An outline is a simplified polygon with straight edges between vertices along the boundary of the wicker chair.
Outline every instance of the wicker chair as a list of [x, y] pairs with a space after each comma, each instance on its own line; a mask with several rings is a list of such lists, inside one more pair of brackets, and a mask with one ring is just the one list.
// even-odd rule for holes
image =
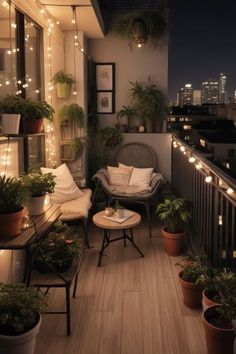
[[[125, 204], [139, 204], [144, 206], [146, 213], [149, 231], [149, 235], [151, 238], [151, 229], [150, 206], [152, 201], [154, 200], [159, 188], [160, 184], [164, 181], [162, 176], [160, 173], [153, 173], [151, 180], [151, 190], [141, 194], [130, 193], [126, 191], [124, 193], [120, 193], [113, 189], [109, 182], [109, 177], [107, 169], [103, 168], [98, 171], [93, 177], [94, 182], [95, 180], [96, 187], [94, 195], [96, 195], [96, 191], [98, 191], [101, 187], [108, 199], [108, 205], [114, 200], [118, 200]], [[153, 168], [155, 172], [156, 168], [156, 155], [153, 149], [149, 145], [137, 142], [132, 142], [134, 143], [129, 143], [122, 146], [115, 155], [111, 165], [117, 166], [119, 162], [120, 162], [126, 165], [134, 166], [138, 168]]]

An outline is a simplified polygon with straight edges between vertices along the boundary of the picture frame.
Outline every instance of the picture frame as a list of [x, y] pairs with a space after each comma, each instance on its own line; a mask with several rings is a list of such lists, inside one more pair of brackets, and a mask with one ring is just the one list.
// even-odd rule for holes
[[115, 86], [115, 63], [96, 63], [96, 87], [97, 91], [114, 91]]
[[96, 86], [97, 109], [97, 114], [110, 114], [115, 113], [115, 63], [95, 63]]

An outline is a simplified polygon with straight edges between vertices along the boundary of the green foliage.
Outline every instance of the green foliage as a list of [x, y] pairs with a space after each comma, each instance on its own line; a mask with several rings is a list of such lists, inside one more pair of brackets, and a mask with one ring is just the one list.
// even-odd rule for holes
[[10, 95], [8, 95], [0, 99], [0, 113], [13, 114], [22, 114], [24, 111], [24, 107], [25, 101], [22, 97], [18, 96]]
[[86, 136], [82, 136], [84, 137], [78, 137], [74, 138], [72, 147], [75, 152], [75, 154], [77, 158], [81, 156], [83, 152], [86, 145], [88, 145], [89, 141], [88, 142], [88, 137]]
[[183, 268], [181, 275], [181, 277], [184, 281], [192, 283], [199, 284], [203, 286], [203, 280], [205, 280], [207, 271], [207, 268], [203, 266], [202, 265], [200, 261], [186, 258], [185, 257], [182, 261], [182, 262], [176, 264]]
[[133, 100], [133, 104], [135, 108], [137, 115], [145, 122], [149, 120], [153, 122], [156, 121], [162, 121], [163, 115], [167, 112], [167, 108], [166, 97], [162, 91], [154, 84], [150, 83], [141, 83], [136, 81], [136, 83], [130, 82], [131, 86], [131, 93]]
[[68, 105], [66, 105], [61, 108], [58, 115], [60, 123], [62, 126], [70, 123], [75, 123], [75, 125], [79, 128], [83, 128], [84, 124], [84, 119], [85, 117], [83, 108], [74, 103]]
[[[43, 255], [43, 259], [53, 268], [58, 271], [63, 268], [63, 265], [71, 261], [71, 265], [74, 258], [80, 254], [83, 247], [83, 239], [79, 238], [77, 234], [73, 233], [69, 227], [64, 223], [58, 221], [54, 226], [53, 230], [49, 233], [47, 237], [43, 242], [40, 247], [41, 251]], [[42, 260], [39, 254], [37, 260], [35, 264], [37, 268], [37, 261]]]
[[8, 178], [4, 175], [0, 177], [0, 214], [4, 214], [13, 213], [19, 211], [23, 206], [24, 202], [25, 202], [29, 199], [30, 195], [29, 193], [24, 186], [21, 180], [17, 179], [13, 177], [8, 177]]
[[120, 204], [118, 200], [116, 200], [115, 205], [115, 210], [124, 209], [124, 206]]
[[14, 335], [21, 334], [26, 332], [32, 328], [37, 324], [38, 317], [38, 313], [46, 309], [46, 298], [44, 294], [35, 288], [31, 287], [28, 287], [24, 284], [6, 284], [0, 283], [0, 333], [4, 335]]
[[130, 47], [132, 48], [132, 45], [135, 41], [133, 30], [133, 26], [134, 22], [140, 19], [144, 23], [146, 30], [147, 42], [151, 47], [156, 48], [160, 44], [162, 39], [166, 36], [167, 28], [167, 23], [163, 15], [160, 11], [156, 10], [140, 10], [138, 11], [133, 11], [126, 14], [122, 14], [115, 19], [112, 25], [112, 30], [113, 34], [121, 38], [128, 39]]
[[117, 112], [117, 115], [116, 115], [119, 126], [121, 124], [120, 121], [121, 118], [127, 117], [129, 119], [136, 115], [136, 109], [130, 105], [126, 106], [124, 105], [121, 110]]
[[21, 177], [22, 182], [24, 186], [29, 192], [32, 197], [38, 197], [43, 196], [47, 193], [53, 193], [56, 184], [55, 180], [55, 176], [51, 173], [47, 173], [43, 174], [40, 170], [36, 170], [31, 173], [23, 175]]
[[173, 199], [164, 199], [166, 200], [158, 205], [157, 206], [156, 210], [156, 214], [160, 219], [160, 220], [164, 221], [166, 226], [167, 232], [172, 233], [176, 233], [183, 232], [184, 230], [184, 224], [188, 222], [191, 218], [190, 207], [190, 202], [182, 198], [177, 198]]
[[55, 110], [45, 101], [35, 101], [30, 99], [26, 99], [24, 105], [23, 113], [23, 117], [31, 119], [38, 119], [45, 118], [49, 120], [49, 121], [53, 121], [53, 116], [55, 112]]
[[121, 141], [122, 140], [122, 136], [121, 132], [117, 129], [109, 127], [105, 127], [107, 128], [100, 129], [97, 134], [96, 139], [97, 143], [101, 146], [110, 147], [108, 148], [113, 148], [118, 145]]
[[61, 70], [54, 74], [54, 75], [51, 81], [52, 81], [53, 84], [61, 83], [62, 84], [66, 83], [67, 84], [71, 85], [76, 82], [75, 81], [74, 76], [70, 74], [66, 74], [63, 70]]

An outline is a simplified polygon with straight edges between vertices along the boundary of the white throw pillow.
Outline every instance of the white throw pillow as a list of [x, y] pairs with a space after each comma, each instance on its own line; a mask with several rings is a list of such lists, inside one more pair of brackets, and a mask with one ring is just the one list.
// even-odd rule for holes
[[132, 173], [133, 166], [129, 166], [119, 162], [118, 167], [121, 168], [125, 168], [130, 170], [130, 173]]
[[43, 173], [47, 173], [51, 172], [52, 174], [56, 176], [55, 179], [56, 184], [54, 189], [54, 193], [50, 194], [50, 198], [52, 203], [55, 204], [61, 204], [68, 201], [81, 197], [83, 193], [78, 187], [74, 181], [72, 176], [66, 164], [61, 164], [58, 168], [54, 169], [41, 167], [42, 174]]
[[131, 172], [129, 169], [125, 168], [121, 168], [117, 167], [107, 166], [109, 176], [109, 180], [110, 184], [115, 186], [119, 186], [123, 185], [124, 186], [128, 186], [129, 181]]
[[135, 166], [132, 170], [131, 176], [129, 182], [129, 186], [138, 187], [144, 189], [142, 190], [147, 189], [147, 191], [150, 187], [150, 185], [151, 177], [153, 172], [153, 168], [136, 168]]

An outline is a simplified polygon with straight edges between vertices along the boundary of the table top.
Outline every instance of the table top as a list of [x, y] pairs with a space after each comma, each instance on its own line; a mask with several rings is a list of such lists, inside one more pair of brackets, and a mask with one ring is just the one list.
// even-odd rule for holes
[[132, 211], [133, 213], [133, 215], [126, 220], [124, 222], [120, 223], [113, 221], [107, 219], [102, 216], [105, 216], [106, 215], [104, 209], [103, 211], [96, 213], [93, 217], [93, 223], [97, 226], [104, 229], [115, 229], [113, 230], [126, 229], [131, 228], [137, 226], [140, 222], [141, 220], [141, 216], [136, 212]]
[[38, 237], [41, 238], [45, 233], [49, 232], [56, 220], [60, 217], [61, 213], [60, 206], [56, 205], [45, 206], [45, 212], [39, 216], [35, 216], [31, 217], [32, 221], [35, 223], [31, 226], [24, 230], [17, 236], [5, 239], [0, 239], [0, 249], [4, 250], [25, 249], [36, 240], [36, 235], [35, 228], [37, 231]]

